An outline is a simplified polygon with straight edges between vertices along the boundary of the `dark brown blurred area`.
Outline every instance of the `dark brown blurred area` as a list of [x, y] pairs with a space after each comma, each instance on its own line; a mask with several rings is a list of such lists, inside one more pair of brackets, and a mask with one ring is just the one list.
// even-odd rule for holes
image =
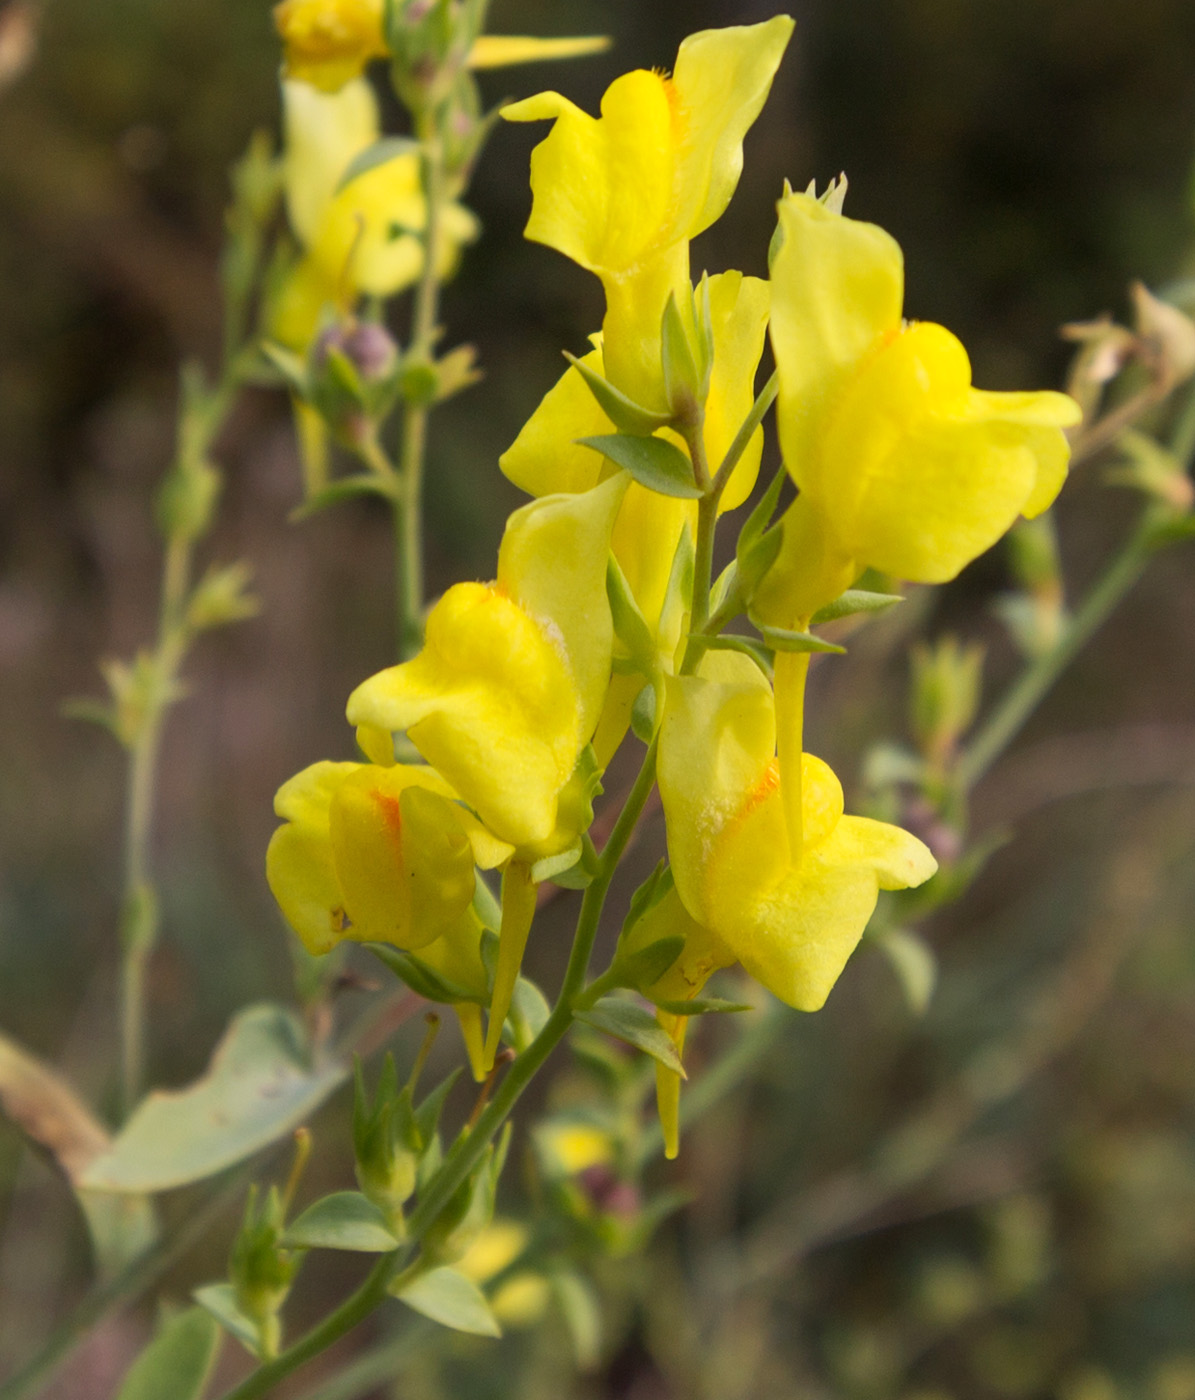
[[[687, 1139], [678, 1174], [698, 1200], [644, 1261], [611, 1266], [610, 1364], [578, 1384], [515, 1336], [500, 1365], [470, 1346], [412, 1395], [669, 1398], [1195, 1400], [1195, 644], [1195, 558], [1189, 545], [1164, 557], [1074, 668], [976, 799], [976, 825], [1018, 832], [964, 902], [930, 927], [944, 967], [935, 1006], [913, 1020], [875, 954], [859, 956], [822, 1017], [797, 1017], [751, 1091], [740, 1091]], [[217, 268], [228, 167], [255, 127], [275, 125], [277, 50], [261, 0], [7, 0], [0, 26], [0, 1027], [64, 1069], [100, 1109], [111, 1105], [123, 757], [107, 735], [61, 716], [65, 698], [99, 692], [98, 659], [131, 655], [155, 627], [160, 561], [151, 497], [171, 454], [180, 357], [211, 358], [219, 345]], [[849, 174], [847, 212], [889, 227], [906, 250], [909, 315], [941, 321], [962, 337], [985, 389], [1055, 386], [1067, 364], [1057, 326], [1124, 308], [1131, 277], [1158, 289], [1195, 272], [1189, 181], [1195, 146], [1195, 4], [1178, 0], [792, 0], [798, 31], [766, 110], [747, 140], [744, 178], [727, 215], [695, 246], [694, 271], [732, 266], [761, 276], [781, 185]], [[154, 1081], [179, 1084], [199, 1071], [232, 1010], [254, 998], [291, 995], [291, 955], [261, 872], [277, 785], [308, 762], [354, 754], [342, 707], [352, 685], [392, 659], [392, 558], [384, 514], [352, 503], [292, 525], [302, 486], [283, 395], [248, 390], [217, 452], [228, 479], [210, 557], [252, 564], [262, 616], [202, 640], [186, 670], [192, 693], [169, 720], [154, 846], [165, 914], [150, 985]], [[427, 506], [429, 591], [490, 572], [504, 517], [520, 497], [497, 471], [497, 456], [602, 315], [599, 284], [554, 252], [522, 241], [532, 129], [498, 126], [471, 193], [485, 230], [444, 299], [445, 345], [474, 341], [486, 378], [434, 419]], [[632, 66], [667, 66], [686, 32], [769, 16], [767, 4], [494, 0], [491, 26], [500, 33], [612, 33], [612, 53], [557, 68], [485, 74], [487, 101], [554, 86], [593, 112], [609, 79]], [[87, 1257], [68, 1193], [0, 1121], [0, 1376], [79, 1291]], [[905, 738], [903, 645], [881, 626], [814, 679], [810, 740], [857, 789], [861, 748], [882, 734]], [[1139, 507], [1129, 492], [1106, 489], [1097, 460], [1068, 486], [1058, 513], [1075, 588], [1091, 577]], [[998, 550], [923, 610], [925, 623], [983, 637], [993, 692], [1017, 665], [989, 607], [1008, 579]], [[915, 1185], [870, 1203], [866, 1164], [933, 1139], [938, 1113], [966, 1118], [962, 1142]], [[145, 1330], [139, 1316], [110, 1328], [54, 1395], [107, 1396]], [[344, 1285], [337, 1265], [296, 1295], [299, 1315], [315, 1316]], [[1013, 1088], [987, 1099], [976, 1057], [995, 1044]], [[221, 1237], [178, 1291], [221, 1272]], [[697, 1067], [729, 1033], [719, 1026], [697, 1045]]]

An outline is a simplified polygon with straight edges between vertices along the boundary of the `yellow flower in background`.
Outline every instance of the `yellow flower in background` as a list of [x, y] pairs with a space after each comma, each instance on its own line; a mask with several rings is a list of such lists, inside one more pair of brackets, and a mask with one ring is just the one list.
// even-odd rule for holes
[[[330, 95], [304, 82], [283, 82], [285, 133], [284, 179], [288, 217], [303, 254], [274, 296], [271, 312], [271, 336], [293, 349], [306, 349], [318, 329], [321, 314], [331, 305], [347, 311], [361, 294], [389, 296], [417, 282], [423, 267], [426, 202], [421, 186], [419, 154], [408, 149], [340, 186], [352, 161], [380, 139], [378, 103], [367, 81], [357, 77]], [[442, 212], [440, 275], [450, 276], [464, 246], [476, 237], [480, 228], [473, 214], [459, 203], [449, 203]]]
[[919, 840], [893, 825], [844, 814], [842, 788], [827, 764], [809, 754], [802, 755], [800, 786], [802, 822], [798, 854], [794, 857], [786, 828], [779, 767], [775, 757], [776, 717], [770, 686], [748, 658], [719, 652], [706, 658], [701, 675], [669, 679], [658, 757], [659, 786], [666, 819], [669, 855], [678, 895], [689, 915], [775, 996], [799, 1010], [819, 1010], [855, 948], [874, 909], [879, 890], [917, 886], [937, 868], [931, 853]]
[[[392, 731], [406, 730], [411, 741], [498, 838], [517, 848], [553, 841], [564, 793], [598, 721], [610, 676], [613, 630], [605, 585], [611, 530], [627, 484], [622, 474], [585, 493], [544, 497], [513, 513], [505, 527], [495, 584], [461, 583], [450, 588], [428, 615], [425, 646], [415, 659], [377, 674], [354, 690], [348, 705], [349, 723]], [[568, 847], [579, 832], [561, 832], [557, 849]]]
[[557, 249], [601, 278], [607, 301], [604, 335], [606, 373], [618, 388], [651, 409], [663, 407], [659, 326], [670, 293], [680, 301], [689, 289], [688, 241], [712, 224], [727, 207], [742, 169], [742, 139], [761, 109], [794, 24], [787, 16], [778, 16], [762, 24], [703, 31], [682, 42], [672, 76], [640, 69], [618, 78], [603, 95], [600, 118], [594, 119], [556, 92], [545, 92], [503, 108], [503, 117], [515, 121], [553, 120], [552, 132], [532, 153], [531, 178], [534, 200], [525, 236]]
[[284, 0], [274, 8], [274, 24], [284, 46], [284, 77], [311, 85], [323, 92], [336, 93], [350, 80], [359, 76], [369, 61], [387, 53], [382, 31], [382, 0]]
[[1065, 480], [1069, 451], [1062, 429], [1080, 421], [1079, 406], [1057, 392], [993, 393], [972, 388], [970, 363], [961, 342], [939, 325], [902, 321], [903, 259], [895, 239], [874, 225], [852, 220], [810, 194], [789, 194], [779, 203], [780, 243], [772, 265], [771, 337], [780, 379], [778, 422], [784, 460], [802, 495], [785, 528], [785, 547], [761, 604], [767, 619], [789, 625], [836, 596], [866, 566], [915, 582], [947, 581], [998, 539], [1019, 515], [1036, 516], [1051, 504]]

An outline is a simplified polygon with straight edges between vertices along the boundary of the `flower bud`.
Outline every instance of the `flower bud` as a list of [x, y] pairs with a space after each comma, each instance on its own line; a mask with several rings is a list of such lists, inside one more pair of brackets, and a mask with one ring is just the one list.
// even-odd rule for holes
[[410, 1087], [399, 1090], [393, 1055], [387, 1055], [373, 1101], [367, 1095], [361, 1065], [357, 1063], [353, 1126], [357, 1181], [363, 1194], [382, 1210], [392, 1228], [399, 1234], [403, 1205], [415, 1191], [418, 1162], [423, 1145], [415, 1118]]
[[277, 1354], [281, 1337], [279, 1314], [303, 1257], [303, 1252], [284, 1249], [278, 1245], [285, 1225], [283, 1202], [276, 1188], [271, 1188], [259, 1213], [257, 1188], [250, 1188], [244, 1221], [232, 1247], [229, 1275], [236, 1297], [237, 1308], [258, 1327], [258, 1353], [264, 1360]]
[[918, 743], [927, 757], [940, 762], [949, 756], [974, 719], [979, 707], [984, 649], [978, 643], [962, 647], [956, 637], [948, 636], [933, 645], [918, 646], [913, 653], [912, 724]]
[[397, 398], [400, 369], [399, 349], [386, 329], [377, 323], [353, 321], [328, 327], [315, 340], [309, 353], [307, 382], [310, 399], [337, 437], [350, 448], [365, 442]]

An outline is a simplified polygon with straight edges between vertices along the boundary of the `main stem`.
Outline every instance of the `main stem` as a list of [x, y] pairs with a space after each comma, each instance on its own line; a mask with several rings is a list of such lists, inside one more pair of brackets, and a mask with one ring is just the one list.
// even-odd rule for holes
[[[398, 596], [398, 647], [400, 659], [411, 657], [422, 644], [423, 578], [422, 503], [429, 408], [426, 403], [407, 403], [403, 413], [399, 466], [399, 490], [394, 502], [394, 515]], [[445, 197], [442, 148], [434, 114], [425, 114], [419, 121], [422, 146], [426, 219], [423, 268], [416, 291], [409, 357], [416, 363], [431, 361], [435, 343], [440, 290], [441, 235]]]
[[[406, 1223], [409, 1243], [417, 1243], [482, 1157], [489, 1144], [528, 1085], [570, 1028], [576, 999], [583, 993], [593, 948], [610, 883], [654, 785], [656, 748], [654, 740], [647, 750], [641, 770], [598, 861], [597, 875], [585, 891], [570, 956], [556, 1005], [538, 1036], [515, 1061], [490, 1102], [473, 1127], [460, 1135]], [[388, 1287], [408, 1259], [409, 1246], [381, 1257], [358, 1290], [299, 1341], [226, 1393], [222, 1400], [255, 1400], [307, 1361], [322, 1352], [369, 1315], [387, 1295]]]

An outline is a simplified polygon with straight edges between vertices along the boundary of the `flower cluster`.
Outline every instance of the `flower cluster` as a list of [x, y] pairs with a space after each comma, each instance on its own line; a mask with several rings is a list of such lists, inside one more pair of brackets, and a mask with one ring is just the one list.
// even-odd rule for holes
[[[508, 477], [535, 498], [509, 517], [493, 583], [457, 583], [431, 608], [419, 654], [364, 681], [348, 700], [365, 763], [316, 763], [281, 788], [267, 872], [277, 900], [307, 948], [321, 954], [346, 938], [391, 946], [420, 989], [456, 1005], [478, 1074], [494, 1064], [543, 880], [581, 886], [610, 876], [587, 834], [603, 770], [632, 727], [659, 782], [670, 867], [635, 904], [605, 983], [647, 996], [679, 1055], [691, 1006], [714, 970], [737, 963], [781, 1000], [804, 1011], [821, 1007], [859, 941], [882, 891], [918, 886], [936, 870], [930, 850], [900, 827], [844, 813], [842, 786], [828, 766], [802, 748], [805, 677], [811, 652], [836, 649], [810, 628], [853, 607], [851, 589], [865, 569], [924, 584], [948, 580], [1023, 516], [1043, 512], [1062, 486], [1077, 404], [1058, 393], [989, 393], [973, 388], [964, 347], [942, 326], [904, 321], [901, 250], [885, 231], [842, 214], [843, 181], [824, 194], [784, 192], [767, 282], [731, 270], [692, 282], [689, 243], [724, 212], [742, 170], [742, 139], [763, 105], [793, 25], [783, 16], [761, 24], [699, 33], [682, 43], [672, 73], [632, 71], [609, 86], [596, 119], [553, 92], [506, 107], [506, 119], [554, 123], [532, 156], [530, 236], [598, 275], [607, 301], [601, 332], [549, 392], [500, 463]], [[337, 34], [307, 35], [299, 0], [278, 11], [296, 79], [326, 61], [335, 95], [304, 91], [291, 113], [356, 109], [358, 146], [372, 138], [354, 74], [379, 43], [366, 4], [347, 5]], [[376, 177], [379, 215], [400, 223], [398, 190], [382, 187], [384, 164], [339, 192], [315, 153], [291, 179], [292, 220], [304, 234], [311, 277], [324, 277], [346, 248], [337, 201]], [[777, 369], [779, 445], [797, 497], [773, 526], [779, 479], [740, 530], [735, 564], [712, 583], [713, 537], [721, 515], [745, 504], [756, 484], [769, 390], [756, 397], [756, 371], [769, 332]], [[373, 249], [368, 215], [358, 224], [357, 275], [394, 277], [402, 246]], [[676, 1153], [678, 1069], [664, 1064], [658, 1082], [667, 1149]], [[500, 909], [479, 871], [502, 871]], [[422, 761], [394, 762], [401, 736]], [[754, 631], [726, 633], [741, 616]]]

